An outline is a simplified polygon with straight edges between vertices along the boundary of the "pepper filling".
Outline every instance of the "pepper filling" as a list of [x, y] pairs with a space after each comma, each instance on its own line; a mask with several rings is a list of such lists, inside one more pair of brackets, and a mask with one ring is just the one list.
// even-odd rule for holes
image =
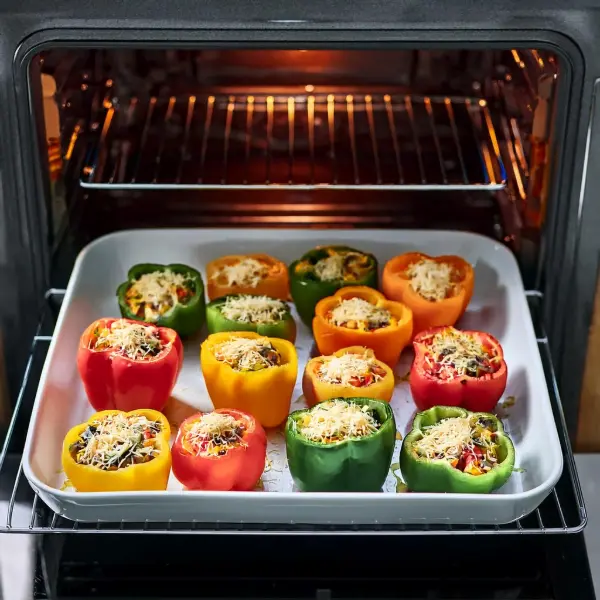
[[212, 412], [203, 415], [197, 420], [188, 425], [182, 433], [182, 445], [189, 452], [197, 456], [222, 456], [235, 447], [247, 445], [243, 439], [246, 428], [245, 423], [227, 414]]
[[325, 444], [340, 442], [350, 438], [359, 438], [370, 435], [377, 431], [381, 426], [376, 413], [368, 406], [362, 406], [347, 400], [336, 399], [322, 402], [312, 409], [301, 414], [295, 422], [296, 431], [309, 441]]
[[268, 276], [269, 272], [269, 268], [265, 263], [250, 257], [244, 257], [239, 261], [231, 265], [224, 265], [213, 274], [211, 278], [221, 284], [230, 287], [240, 286], [249, 287], [257, 287], [260, 282]]
[[174, 272], [169, 269], [142, 274], [138, 279], [133, 280], [126, 292], [125, 297], [126, 302], [132, 314], [147, 321], [155, 321], [178, 304], [187, 304], [195, 294], [195, 284], [189, 276]]
[[156, 357], [164, 348], [157, 329], [142, 324], [132, 323], [119, 319], [113, 322], [109, 327], [97, 327], [94, 331], [88, 347], [96, 351], [104, 351], [112, 348], [112, 355], [118, 355], [137, 360], [146, 360]]
[[348, 353], [341, 356], [336, 356], [322, 357], [317, 371], [317, 375], [320, 380], [326, 383], [344, 386], [361, 387], [367, 387], [383, 379], [386, 375], [386, 371], [378, 365], [376, 360], [370, 357], [366, 354], [361, 355]]
[[148, 462], [155, 458], [160, 452], [160, 448], [157, 444], [157, 435], [161, 430], [161, 422], [148, 420], [145, 416], [118, 413], [90, 422], [77, 441], [71, 444], [69, 451], [76, 463], [83, 465], [92, 466], [105, 471], [114, 471], [131, 466]]
[[256, 296], [243, 294], [238, 296], [228, 296], [223, 304], [220, 305], [219, 309], [223, 317], [229, 320], [253, 324], [269, 324], [281, 321], [289, 312], [289, 308], [283, 301], [265, 296]]
[[480, 416], [474, 415], [467, 417], [457, 417], [445, 419], [435, 425], [423, 428], [423, 437], [414, 444], [413, 449], [418, 457], [433, 460], [445, 460], [454, 468], [465, 473], [477, 476], [482, 475], [492, 470], [498, 463], [498, 453], [497, 434], [494, 422]]
[[269, 338], [258, 338], [252, 339], [234, 336], [228, 340], [217, 345], [213, 348], [213, 352], [216, 359], [227, 364], [234, 370], [244, 372], [254, 372], [274, 367], [281, 364], [281, 356], [268, 339]]
[[425, 370], [431, 375], [443, 380], [448, 380], [463, 376], [476, 377], [483, 377], [495, 373], [501, 364], [497, 349], [492, 346], [486, 346], [476, 337], [451, 328], [447, 328], [422, 340], [427, 347], [425, 355]]
[[378, 307], [371, 303], [360, 298], [355, 297], [343, 300], [334, 308], [328, 313], [328, 319], [333, 325], [355, 330], [367, 331], [371, 331], [387, 327], [397, 323], [388, 310]]
[[455, 296], [459, 289], [460, 273], [450, 264], [427, 259], [423, 259], [412, 264], [406, 269], [405, 274], [410, 280], [410, 287], [423, 298], [432, 302], [443, 300]]
[[316, 280], [329, 282], [334, 281], [355, 282], [363, 280], [366, 274], [371, 268], [369, 256], [359, 252], [349, 251], [338, 251], [330, 247], [327, 251], [329, 255], [319, 260], [314, 264], [309, 260], [304, 260], [299, 263], [296, 270], [300, 274], [313, 276]]

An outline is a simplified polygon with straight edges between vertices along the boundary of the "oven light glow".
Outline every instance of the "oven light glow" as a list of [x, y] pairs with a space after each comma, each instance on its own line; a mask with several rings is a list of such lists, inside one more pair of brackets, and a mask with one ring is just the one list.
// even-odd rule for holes
[[314, 85], [310, 85], [310, 84], [305, 86], [305, 90], [307, 93], [311, 93], [315, 90]]

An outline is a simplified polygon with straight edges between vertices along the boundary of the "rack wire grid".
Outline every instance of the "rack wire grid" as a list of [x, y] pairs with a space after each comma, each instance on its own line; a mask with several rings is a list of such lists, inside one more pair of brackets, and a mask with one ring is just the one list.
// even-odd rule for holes
[[234, 523], [208, 523], [195, 520], [191, 522], [80, 522], [67, 520], [49, 509], [32, 490], [22, 472], [21, 457], [11, 446], [11, 438], [16, 430], [24, 431], [27, 426], [39, 378], [65, 290], [50, 289], [46, 294], [44, 312], [31, 346], [31, 351], [7, 436], [0, 457], [0, 532], [27, 533], [124, 533], [223, 534], [298, 534], [318, 535], [322, 534], [441, 535], [559, 534], [580, 533], [586, 525], [587, 515], [571, 449], [549, 352], [548, 341], [540, 324], [540, 309], [542, 294], [535, 291], [526, 293], [536, 330], [538, 345], [544, 367], [564, 458], [564, 468], [559, 482], [539, 508], [529, 515], [509, 524], [501, 525], [419, 525], [398, 523], [393, 525], [325, 525]]
[[315, 189], [498, 190], [505, 187], [507, 176], [487, 101], [481, 98], [352, 93], [307, 95], [223, 95], [152, 97], [147, 101], [134, 97], [127, 101], [106, 101], [103, 124], [95, 123], [97, 134], [87, 154], [80, 181], [83, 188], [112, 190], [217, 189], [224, 187], [239, 189]]

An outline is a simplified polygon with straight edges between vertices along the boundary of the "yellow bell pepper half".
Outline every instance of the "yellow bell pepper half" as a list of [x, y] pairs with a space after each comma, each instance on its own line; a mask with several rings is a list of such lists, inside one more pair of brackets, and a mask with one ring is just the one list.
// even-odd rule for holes
[[[170, 434], [170, 428], [169, 423], [165, 416], [154, 410], [147, 409], [128, 412], [109, 410], [98, 412], [91, 416], [87, 422], [75, 426], [67, 434], [63, 442], [62, 463], [66, 476], [77, 491], [84, 492], [161, 491], [166, 489], [171, 467], [171, 453], [169, 444]], [[96, 421], [99, 421], [111, 414], [137, 415], [144, 416], [150, 421], [158, 421], [161, 425], [161, 430], [156, 434], [155, 444], [159, 451], [158, 455], [147, 462], [132, 465], [115, 470], [104, 470], [94, 466], [77, 463], [70, 452], [71, 445], [77, 442], [86, 429]]]
[[234, 338], [256, 339], [265, 337], [253, 332], [221, 332], [209, 335], [202, 344], [200, 355], [201, 366], [207, 388], [215, 409], [232, 408], [251, 414], [265, 428], [275, 427], [284, 422], [288, 415], [297, 375], [298, 363], [297, 355], [294, 345], [288, 340], [266, 337], [280, 356], [280, 364], [256, 371], [237, 371], [228, 364], [217, 359], [214, 352], [215, 347]]

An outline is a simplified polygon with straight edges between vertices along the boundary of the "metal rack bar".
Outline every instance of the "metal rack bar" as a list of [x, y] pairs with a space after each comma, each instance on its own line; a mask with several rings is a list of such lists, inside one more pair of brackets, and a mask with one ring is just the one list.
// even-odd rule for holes
[[[132, 100], [107, 106], [102, 129], [93, 139], [79, 181], [84, 188], [112, 190], [243, 189], [288, 189], [459, 190], [500, 190], [506, 186], [506, 173], [494, 124], [485, 101], [477, 98], [372, 93], [289, 95], [263, 95], [216, 95], [151, 98], [145, 111], [136, 98], [136, 111], [130, 110]], [[175, 107], [188, 106], [184, 125], [178, 134], [176, 127]], [[177, 144], [177, 134], [180, 138], [175, 165], [165, 149], [165, 143]], [[195, 110], [203, 106], [205, 111], [203, 122], [194, 123]], [[198, 161], [189, 161], [188, 148], [200, 148]], [[389, 169], [387, 157], [392, 146], [395, 168]], [[282, 148], [286, 148], [285, 168], [281, 168]], [[348, 144], [349, 160], [344, 160], [347, 149], [339, 144]], [[227, 168], [234, 164], [243, 164], [244, 169]], [[245, 139], [243, 146], [233, 143], [237, 139]]]
[[[171, 522], [163, 523], [148, 521], [134, 523], [122, 521], [114, 523], [98, 522], [75, 522], [65, 519], [48, 508], [29, 487], [23, 475], [21, 463], [17, 469], [8, 507], [6, 524], [0, 527], [0, 532], [27, 533], [70, 533], [74, 534], [105, 533], [133, 534], [146, 533], [194, 534], [293, 535], [393, 535], [547, 535], [580, 533], [587, 523], [587, 515], [563, 416], [546, 337], [542, 330], [538, 343], [548, 378], [549, 388], [563, 452], [565, 466], [559, 483], [534, 513], [509, 524], [480, 526], [472, 523], [460, 526], [447, 524], [418, 525], [399, 522], [393, 525], [363, 525], [333, 526], [251, 523], [204, 523], [194, 520], [188, 523]], [[29, 418], [20, 412], [32, 372], [32, 364], [40, 349], [47, 349], [51, 336], [40, 335], [41, 322], [37, 334], [32, 343], [32, 349], [8, 434], [0, 458], [0, 471], [4, 465], [10, 438], [18, 420]], [[30, 507], [27, 516], [15, 523], [17, 512], [13, 511], [18, 496], [20, 504], [25, 491], [29, 491], [28, 500]], [[45, 295], [48, 303], [65, 294], [64, 290], [51, 290]], [[529, 301], [535, 302], [541, 299], [540, 291], [526, 292]]]

